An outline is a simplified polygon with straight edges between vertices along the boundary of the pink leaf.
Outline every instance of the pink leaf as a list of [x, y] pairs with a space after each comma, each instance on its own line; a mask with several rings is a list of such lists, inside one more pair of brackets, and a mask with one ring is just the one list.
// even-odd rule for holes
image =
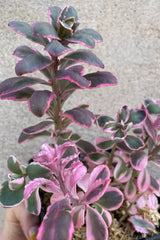
[[94, 209], [88, 206], [86, 217], [86, 231], [87, 239], [92, 240], [101, 240], [99, 239], [107, 240], [108, 238], [108, 231], [107, 226], [103, 218], [100, 214], [99, 212]]
[[150, 184], [150, 176], [147, 169], [146, 168], [142, 170], [139, 174], [137, 180], [137, 185], [140, 191], [140, 192], [144, 192], [149, 188]]

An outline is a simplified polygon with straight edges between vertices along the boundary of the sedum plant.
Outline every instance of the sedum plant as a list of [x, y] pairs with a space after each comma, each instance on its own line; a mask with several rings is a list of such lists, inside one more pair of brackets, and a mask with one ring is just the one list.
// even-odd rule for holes
[[[31, 25], [24, 22], [10, 21], [9, 26], [18, 33], [43, 46], [44, 50], [43, 54], [34, 48], [26, 46], [20, 46], [14, 51], [14, 55], [20, 58], [15, 68], [16, 76], [5, 80], [0, 85], [0, 96], [2, 100], [27, 101], [29, 110], [39, 118], [45, 115], [46, 119], [33, 126], [25, 127], [19, 137], [19, 143], [23, 143], [45, 135], [50, 137], [51, 143], [44, 143], [39, 153], [35, 154], [31, 163], [26, 166], [22, 165], [16, 157], [10, 156], [6, 164], [9, 170], [8, 180], [1, 185], [0, 201], [3, 206], [11, 207], [25, 201], [26, 208], [32, 213], [43, 217], [38, 231], [37, 240], [69, 240], [75, 237], [76, 230], [85, 227], [87, 240], [108, 239], [108, 229], [111, 225], [114, 214], [123, 212], [123, 219], [128, 220], [136, 230], [142, 233], [149, 233], [155, 231], [153, 223], [143, 218], [140, 213], [146, 205], [150, 209], [157, 209], [158, 205], [157, 199], [160, 187], [160, 177], [155, 177], [150, 169], [149, 165], [156, 166], [158, 172], [160, 165], [159, 161], [160, 139], [158, 132], [160, 125], [160, 102], [152, 100], [147, 100], [137, 109], [129, 109], [127, 105], [120, 108], [115, 119], [105, 115], [100, 115], [92, 113], [85, 104], [63, 111], [63, 105], [70, 95], [77, 90], [97, 88], [104, 86], [112, 86], [117, 84], [117, 79], [111, 72], [101, 71], [84, 74], [84, 63], [103, 68], [104, 66], [100, 59], [90, 50], [84, 49], [73, 50], [69, 44], [80, 44], [92, 49], [96, 42], [102, 42], [102, 36], [90, 28], [80, 29], [76, 10], [71, 6], [67, 6], [63, 9], [56, 7], [48, 8], [49, 22], [36, 22]], [[104, 132], [106, 132], [106, 137], [98, 137], [93, 144], [82, 139], [78, 134], [71, 131], [69, 127], [73, 123], [89, 128], [94, 124]], [[44, 78], [39, 78], [25, 75], [39, 70]], [[43, 213], [43, 202], [45, 196], [49, 201]], [[37, 90], [32, 87], [40, 84], [43, 90]]]

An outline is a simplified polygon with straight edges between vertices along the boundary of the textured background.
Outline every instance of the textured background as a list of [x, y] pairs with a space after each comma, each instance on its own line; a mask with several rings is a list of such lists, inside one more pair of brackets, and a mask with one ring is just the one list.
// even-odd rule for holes
[[[105, 113], [114, 116], [120, 106], [126, 104], [130, 107], [139, 107], [145, 98], [151, 98], [160, 99], [160, 67], [160, 0], [77, 0], [30, 0], [26, 1], [18, 0], [0, 0], [0, 81], [10, 77], [15, 76], [14, 70], [14, 66], [17, 60], [12, 54], [15, 48], [21, 45], [35, 46], [32, 42], [17, 34], [7, 26], [10, 21], [17, 20], [31, 23], [38, 20], [43, 21], [48, 21], [47, 11], [47, 7], [56, 5], [63, 8], [67, 4], [74, 6], [77, 9], [81, 28], [87, 27], [92, 28], [99, 32], [103, 36], [104, 42], [96, 45], [95, 49], [93, 50], [105, 65], [105, 70], [110, 71], [117, 77], [119, 82], [118, 86], [107, 88], [102, 88], [89, 91], [88, 90], [76, 92], [66, 103], [65, 108], [71, 108], [82, 103], [86, 103], [90, 105], [90, 109], [97, 113]], [[34, 140], [34, 146], [32, 141], [18, 146], [17, 139], [22, 129], [33, 124], [40, 121], [29, 112], [26, 104], [8, 101], [0, 101], [0, 114], [1, 118], [0, 125], [0, 183], [6, 178], [7, 174], [5, 162], [11, 154], [15, 155], [19, 160], [25, 162], [34, 154], [38, 151], [42, 142], [49, 139]], [[94, 127], [89, 131], [76, 126], [72, 126], [86, 139], [93, 141], [98, 132]], [[2, 223], [4, 210], [0, 206], [0, 227]], [[93, 68], [86, 66], [86, 72], [92, 71]], [[100, 70], [95, 67], [94, 71]]]

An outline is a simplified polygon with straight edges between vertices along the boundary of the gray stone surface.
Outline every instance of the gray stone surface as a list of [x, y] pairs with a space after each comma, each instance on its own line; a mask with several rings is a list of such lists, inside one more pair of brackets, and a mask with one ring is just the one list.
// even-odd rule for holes
[[[15, 48], [21, 45], [27, 44], [31, 46], [35, 46], [32, 42], [17, 34], [7, 26], [8, 22], [15, 20], [24, 21], [31, 23], [40, 20], [44, 21], [48, 20], [47, 13], [48, 6], [56, 5], [63, 8], [66, 4], [72, 5], [77, 9], [81, 23], [80, 27], [89, 27], [98, 31], [103, 37], [103, 43], [98, 43], [93, 51], [96, 53], [105, 65], [105, 70], [110, 71], [117, 77], [119, 82], [118, 86], [107, 88], [102, 88], [90, 91], [86, 90], [73, 95], [68, 101], [65, 106], [66, 109], [84, 103], [90, 104], [90, 109], [97, 113], [104, 113], [114, 116], [117, 110], [121, 105], [126, 104], [130, 107], [139, 107], [145, 98], [151, 98], [160, 99], [160, 13], [160, 0], [118, 0], [60, 0], [30, 0], [26, 1], [18, 0], [0, 0], [0, 81], [15, 75], [14, 70], [14, 66], [17, 60], [12, 54]], [[0, 114], [1, 118], [0, 125], [0, 183], [7, 177], [6, 164], [6, 159], [12, 154], [22, 161], [25, 162], [34, 154], [38, 151], [40, 146], [43, 141], [48, 141], [48, 139], [37, 140], [18, 146], [17, 139], [22, 129], [28, 126], [33, 125], [39, 120], [30, 114], [25, 103], [20, 103], [8, 101], [0, 101]], [[94, 128], [88, 130], [74, 126], [73, 128], [83, 135], [85, 139], [94, 140], [98, 131]], [[2, 222], [4, 209], [0, 208], [0, 227]], [[86, 72], [90, 72], [94, 68], [86, 66]], [[100, 70], [96, 68], [94, 71]]]

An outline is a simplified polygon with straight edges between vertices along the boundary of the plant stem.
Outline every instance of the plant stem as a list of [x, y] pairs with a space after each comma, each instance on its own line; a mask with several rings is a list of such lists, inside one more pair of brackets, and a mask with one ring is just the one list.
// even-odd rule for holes
[[117, 143], [114, 143], [111, 153], [110, 158], [108, 162], [108, 167], [110, 168], [112, 164], [114, 156], [115, 151], [117, 146]]

